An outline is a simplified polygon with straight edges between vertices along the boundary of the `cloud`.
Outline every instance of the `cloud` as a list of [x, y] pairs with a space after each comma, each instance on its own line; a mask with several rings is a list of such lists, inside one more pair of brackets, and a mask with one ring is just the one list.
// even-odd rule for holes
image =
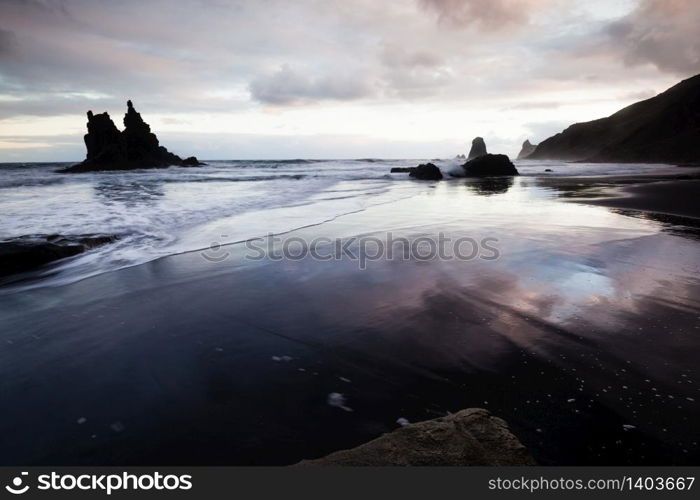
[[285, 65], [272, 74], [255, 79], [250, 85], [250, 91], [253, 98], [263, 103], [277, 105], [300, 104], [329, 100], [354, 100], [370, 96], [375, 93], [372, 83], [360, 74], [348, 72], [317, 75], [308, 74]]
[[[279, 130], [334, 134], [344, 137], [364, 136], [370, 127], [377, 142], [408, 137], [467, 141], [492, 129], [518, 149], [527, 124], [533, 121], [570, 123], [602, 116], [630, 103], [639, 92], [660, 92], [675, 82], [680, 68], [692, 66], [697, 8], [686, 0], [688, 16], [670, 7], [678, 3], [631, 0], [613, 8], [608, 0], [461, 0], [268, 0], [261, 2], [138, 0], [0, 0], [0, 134], [67, 132], [69, 122], [80, 144], [86, 109], [121, 115], [128, 97], [164, 131], [198, 129], [225, 134], [252, 132], [262, 135]], [[587, 103], [574, 109], [572, 102]]]
[[700, 3], [696, 0], [642, 0], [638, 7], [626, 17], [609, 25], [607, 31], [614, 47], [622, 53], [625, 63], [632, 66], [652, 63], [661, 70], [673, 72], [684, 76], [700, 72]]
[[492, 30], [498, 30], [528, 23], [532, 11], [544, 5], [547, 1], [539, 0], [419, 0], [427, 9], [436, 13], [440, 21], [456, 27], [463, 27], [475, 25], [483, 29]]
[[10, 56], [13, 52], [16, 41], [16, 37], [14, 32], [0, 28], [0, 59], [4, 59]]

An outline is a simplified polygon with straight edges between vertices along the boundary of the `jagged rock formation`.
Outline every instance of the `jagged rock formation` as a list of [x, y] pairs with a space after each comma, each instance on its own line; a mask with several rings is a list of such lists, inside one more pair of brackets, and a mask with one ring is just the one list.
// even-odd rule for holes
[[606, 118], [576, 124], [540, 143], [528, 159], [556, 159], [572, 161], [663, 163], [700, 163], [700, 74], [681, 82], [655, 97], [631, 105]]
[[506, 155], [500, 154], [487, 154], [469, 161], [462, 165], [467, 177], [502, 176], [515, 176], [519, 174], [516, 168]]
[[0, 276], [5, 276], [35, 269], [51, 262], [79, 254], [97, 246], [116, 241], [117, 236], [103, 235], [89, 235], [71, 236], [50, 235], [46, 236], [26, 236], [0, 241]]
[[529, 140], [525, 140], [523, 144], [520, 152], [517, 157], [517, 159], [524, 159], [526, 158], [533, 153], [537, 146], [532, 144], [531, 144]]
[[468, 465], [535, 465], [535, 462], [525, 447], [510, 431], [506, 422], [490, 414], [487, 410], [478, 408], [469, 408], [441, 418], [406, 425], [358, 447], [333, 453], [320, 459], [300, 461], [299, 466], [314, 466], [318, 465], [343, 466], [445, 466]]
[[414, 168], [410, 170], [409, 176], [420, 180], [439, 180], [443, 178], [443, 176], [440, 170], [437, 166], [432, 163], [428, 163], [424, 164], [421, 164]]
[[175, 165], [182, 166], [196, 166], [201, 164], [194, 156], [184, 159], [170, 152], [164, 147], [160, 145], [156, 135], [151, 132], [150, 127], [135, 110], [130, 99], [127, 103], [127, 111], [123, 120], [125, 128], [121, 133], [115, 125], [107, 112], [94, 115], [91, 110], [87, 112], [88, 121], [87, 126], [88, 132], [84, 137], [87, 150], [86, 159], [81, 163], [62, 170], [60, 172], [83, 172], [107, 170], [125, 170], [145, 168], [163, 168]]
[[467, 160], [471, 160], [473, 159], [487, 154], [486, 146], [483, 138], [479, 137], [473, 138], [472, 144]]

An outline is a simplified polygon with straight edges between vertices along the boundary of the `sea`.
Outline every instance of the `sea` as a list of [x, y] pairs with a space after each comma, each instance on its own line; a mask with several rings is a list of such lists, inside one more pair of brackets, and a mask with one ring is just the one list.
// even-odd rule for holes
[[[44, 269], [27, 277], [4, 279], [4, 293], [36, 287], [63, 285], [103, 273], [140, 264], [170, 255], [206, 249], [319, 224], [378, 205], [416, 196], [430, 188], [434, 183], [411, 179], [406, 173], [390, 173], [391, 167], [411, 167], [427, 161], [435, 163], [445, 175], [445, 182], [460, 182], [453, 174], [460, 174], [460, 159], [367, 159], [341, 160], [302, 159], [271, 161], [231, 160], [206, 162], [206, 166], [72, 174], [56, 172], [74, 163], [0, 163], [0, 241], [26, 236], [63, 235], [111, 235], [119, 237], [116, 241]], [[524, 161], [515, 161], [521, 176], [589, 176], [634, 174], [671, 171], [676, 167], [664, 165], [563, 163], [554, 161]]]

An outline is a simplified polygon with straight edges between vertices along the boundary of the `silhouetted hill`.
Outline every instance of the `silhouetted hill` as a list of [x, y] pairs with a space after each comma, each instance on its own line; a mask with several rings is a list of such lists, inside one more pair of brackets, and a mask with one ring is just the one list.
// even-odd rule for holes
[[595, 162], [685, 163], [700, 162], [700, 74], [681, 82], [655, 97], [633, 104], [606, 118], [572, 125], [565, 130], [541, 142], [527, 159], [557, 159], [574, 161], [579, 160]]

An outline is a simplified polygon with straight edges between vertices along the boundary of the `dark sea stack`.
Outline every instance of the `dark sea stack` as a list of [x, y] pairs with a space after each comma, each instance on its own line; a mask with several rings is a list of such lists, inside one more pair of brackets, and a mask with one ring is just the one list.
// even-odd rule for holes
[[572, 161], [644, 163], [664, 163], [691, 164], [700, 162], [700, 74], [678, 84], [655, 97], [633, 104], [606, 118], [572, 125], [562, 132], [551, 137], [539, 144], [528, 159], [554, 159]]
[[467, 177], [505, 176], [516, 176], [520, 174], [507, 156], [502, 154], [487, 154], [466, 162], [463, 166]]
[[415, 167], [392, 167], [390, 171], [390, 173], [410, 173], [413, 169]]
[[525, 159], [527, 158], [533, 153], [537, 146], [532, 144], [529, 140], [526, 140], [522, 145], [521, 151], [518, 155], [517, 159]]
[[487, 154], [486, 146], [483, 138], [477, 137], [473, 139], [471, 148], [467, 159], [471, 160]]
[[297, 466], [456, 466], [499, 465], [536, 465], [534, 460], [524, 445], [510, 431], [506, 422], [490, 414], [486, 409], [470, 408], [440, 418], [406, 425], [369, 442], [352, 449], [338, 451], [319, 459], [302, 461]]
[[51, 262], [76, 255], [98, 246], [116, 241], [118, 237], [109, 235], [89, 235], [71, 236], [50, 235], [46, 236], [26, 236], [0, 241], [0, 276], [5, 276], [33, 270]]
[[150, 127], [135, 109], [130, 99], [127, 103], [127, 111], [123, 121], [125, 128], [120, 133], [107, 112], [94, 115], [92, 111], [88, 111], [88, 132], [84, 137], [87, 150], [86, 159], [81, 163], [62, 170], [60, 172], [84, 172], [114, 170], [126, 170], [146, 168], [166, 168], [170, 166], [196, 166], [203, 165], [193, 155], [184, 160], [161, 146], [155, 134], [151, 132]]
[[443, 176], [440, 170], [437, 166], [432, 163], [427, 163], [425, 164], [421, 164], [416, 167], [411, 169], [409, 175], [410, 177], [421, 180], [439, 180], [443, 178]]

